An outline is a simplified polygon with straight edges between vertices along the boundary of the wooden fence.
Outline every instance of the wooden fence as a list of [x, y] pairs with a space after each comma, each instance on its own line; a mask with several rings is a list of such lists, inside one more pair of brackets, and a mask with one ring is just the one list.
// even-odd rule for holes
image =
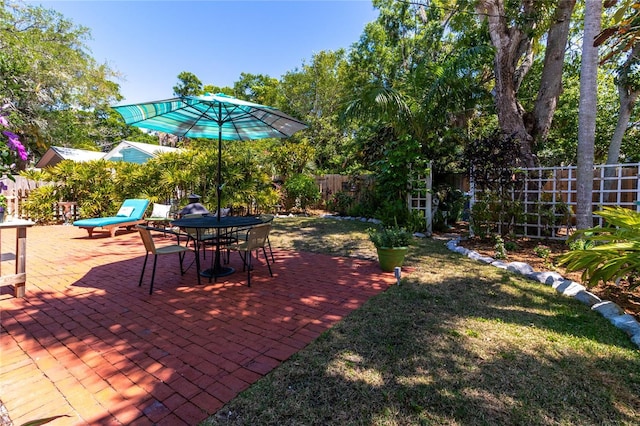
[[[0, 181], [7, 188], [1, 192], [7, 197], [7, 206], [5, 215], [11, 217], [25, 219], [31, 219], [24, 208], [25, 201], [27, 200], [31, 191], [36, 188], [42, 186], [51, 185], [51, 183], [42, 181], [37, 182], [17, 175], [12, 179], [5, 177], [1, 178]], [[74, 205], [69, 205], [65, 206], [64, 203], [53, 203], [51, 207], [54, 215], [54, 220], [61, 222], [78, 219], [78, 208]]]
[[317, 183], [322, 200], [326, 203], [326, 201], [330, 200], [332, 195], [340, 192], [347, 193], [357, 199], [358, 199], [363, 190], [370, 188], [373, 183], [373, 178], [370, 176], [350, 176], [335, 174], [315, 176], [316, 185]]

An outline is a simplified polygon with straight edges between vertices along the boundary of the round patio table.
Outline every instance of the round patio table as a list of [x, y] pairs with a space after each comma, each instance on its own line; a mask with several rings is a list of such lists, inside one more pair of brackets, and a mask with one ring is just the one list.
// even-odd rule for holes
[[238, 228], [249, 228], [264, 222], [260, 217], [252, 216], [226, 216], [222, 217], [203, 215], [204, 216], [178, 219], [171, 222], [172, 226], [183, 228], [192, 228], [197, 230], [196, 239], [198, 240], [195, 245], [196, 249], [196, 254], [199, 260], [199, 246], [198, 242], [202, 241], [200, 237], [201, 233], [207, 229], [216, 229], [216, 235], [214, 259], [212, 268], [200, 271], [199, 262], [197, 262], [198, 273], [202, 276], [210, 278], [220, 277], [229, 275], [235, 272], [234, 268], [222, 265], [220, 259], [220, 237], [228, 235], [229, 229]]

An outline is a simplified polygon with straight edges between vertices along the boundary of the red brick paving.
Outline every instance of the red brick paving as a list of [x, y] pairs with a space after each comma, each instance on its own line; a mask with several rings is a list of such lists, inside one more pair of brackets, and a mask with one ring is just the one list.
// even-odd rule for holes
[[[148, 295], [150, 265], [142, 288], [137, 286], [144, 256], [140, 238], [136, 232], [120, 233], [115, 238], [101, 237], [87, 238], [86, 231], [70, 226], [31, 227], [27, 233], [27, 285], [25, 298], [15, 299], [12, 286], [0, 286], [0, 311], [2, 328], [0, 338], [0, 396], [14, 424], [56, 415], [66, 416], [53, 421], [50, 425], [124, 424], [193, 425], [215, 412], [238, 394], [373, 296], [394, 283], [393, 274], [382, 274], [375, 262], [280, 250], [275, 251], [274, 278], [270, 277], [262, 259], [252, 274], [252, 287], [248, 289], [238, 256], [232, 256], [231, 263], [239, 271], [212, 284], [205, 279], [198, 287], [194, 267], [181, 277], [175, 257], [160, 257], [153, 296]], [[2, 272], [12, 272], [15, 231], [5, 230], [2, 234]]]

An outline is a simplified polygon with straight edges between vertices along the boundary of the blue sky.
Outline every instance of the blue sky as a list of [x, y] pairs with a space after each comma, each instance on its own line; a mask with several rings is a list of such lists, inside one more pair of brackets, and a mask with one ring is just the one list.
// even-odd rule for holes
[[355, 0], [311, 1], [307, 0], [265, 1], [47, 1], [30, 1], [60, 12], [68, 19], [91, 30], [92, 40], [87, 42], [95, 59], [100, 63], [105, 63], [122, 74], [124, 79], [119, 81], [124, 99], [121, 105], [172, 97], [178, 74], [183, 71], [193, 72], [205, 85], [230, 86], [239, 79], [240, 73], [264, 74], [277, 78], [309, 61], [314, 53], [326, 50], [347, 49], [358, 40], [366, 24], [376, 19], [377, 13], [369, 0]]

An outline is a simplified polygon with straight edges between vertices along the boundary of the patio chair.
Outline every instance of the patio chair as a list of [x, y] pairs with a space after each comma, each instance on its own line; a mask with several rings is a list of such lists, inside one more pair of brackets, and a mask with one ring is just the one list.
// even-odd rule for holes
[[[273, 221], [275, 216], [272, 214], [264, 214], [260, 215], [260, 217], [263, 222], [271, 224]], [[267, 235], [267, 245], [271, 256], [272, 262], [276, 263], [275, 262], [275, 261], [270, 241], [269, 237]]]
[[248, 285], [250, 288], [251, 282], [252, 260], [252, 254], [255, 250], [257, 258], [257, 252], [261, 249], [263, 253], [269, 270], [270, 276], [273, 276], [268, 256], [265, 248], [270, 230], [271, 230], [271, 224], [265, 223], [253, 227], [247, 231], [245, 239], [240, 239], [235, 243], [226, 245], [227, 250], [236, 251], [240, 254], [243, 261], [243, 270], [247, 269], [247, 277]]
[[130, 230], [132, 227], [145, 222], [143, 218], [146, 210], [149, 204], [149, 200], [145, 199], [127, 199], [122, 204], [119, 210], [115, 216], [94, 218], [84, 219], [73, 222], [73, 225], [87, 230], [90, 238], [93, 236], [94, 228], [102, 228], [102, 230], [108, 232], [112, 238], [120, 227], [125, 227]]
[[[206, 260], [206, 245], [208, 244], [212, 245], [216, 238], [215, 229], [203, 229], [199, 230], [195, 228], [187, 228], [189, 227], [183, 229], [187, 236], [188, 237], [187, 244], [191, 241], [193, 241], [194, 249], [196, 244], [203, 248], [203, 256]], [[182, 217], [186, 219], [196, 217], [201, 217], [204, 215], [199, 213], [193, 214], [187, 214]]]
[[[154, 254], [154, 259], [149, 294], [152, 295], [157, 261], [158, 256], [178, 253], [181, 276], [187, 271], [183, 267], [183, 263], [186, 252], [192, 252], [195, 251], [185, 245], [181, 245], [179, 235], [177, 235], [177, 243], [163, 246], [157, 247], [155, 243], [152, 231], [165, 232], [173, 232], [165, 229], [155, 228], [139, 224], [137, 226], [144, 244], [146, 252], [139, 283], [141, 287], [145, 271], [149, 253]], [[198, 284], [200, 284], [200, 275], [198, 274]]]

